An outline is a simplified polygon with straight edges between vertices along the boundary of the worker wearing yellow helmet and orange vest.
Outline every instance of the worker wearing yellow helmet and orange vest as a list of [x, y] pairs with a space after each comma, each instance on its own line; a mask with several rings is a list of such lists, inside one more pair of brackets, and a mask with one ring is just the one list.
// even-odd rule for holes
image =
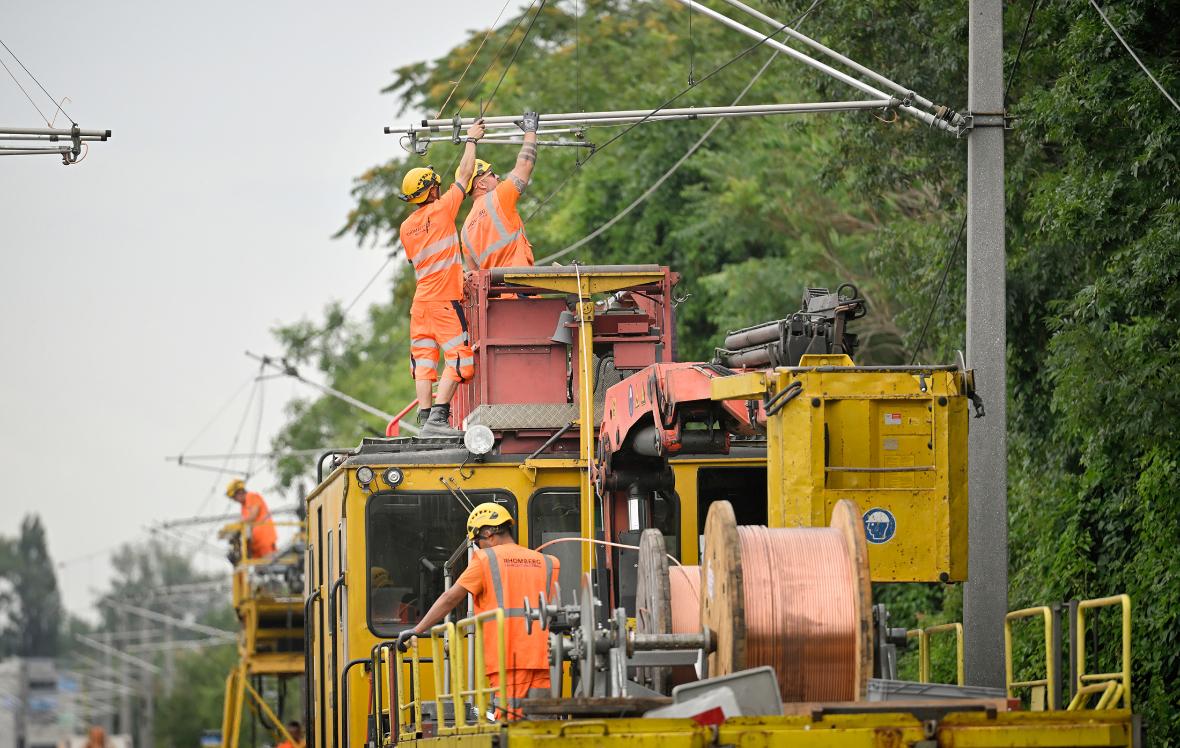
[[275, 553], [277, 536], [271, 513], [261, 494], [246, 491], [245, 482], [241, 479], [235, 479], [228, 484], [226, 492], [227, 497], [241, 505], [241, 517], [249, 537], [247, 549], [249, 558], [262, 558]]
[[[477, 140], [485, 134], [482, 120], [477, 120], [468, 130], [464, 151], [456, 174], [457, 182], [444, 194], [440, 194], [441, 177], [430, 166], [411, 169], [403, 179], [401, 200], [418, 206], [400, 226], [400, 238], [407, 259], [414, 267], [416, 288], [411, 307], [410, 338], [411, 373], [415, 383], [422, 437], [458, 436], [459, 432], [449, 426], [450, 403], [458, 383], [470, 379], [474, 373], [474, 357], [461, 304], [463, 289], [463, 271], [459, 238], [455, 227], [459, 210], [466, 194], [463, 188], [474, 172]], [[435, 401], [431, 396], [432, 384], [439, 379], [436, 369], [441, 351], [446, 363]]]
[[524, 132], [523, 142], [513, 170], [501, 181], [487, 161], [477, 160], [471, 181], [456, 180], [465, 185], [473, 200], [473, 205], [464, 223], [461, 233], [465, 262], [474, 269], [533, 266], [534, 262], [532, 248], [525, 234], [523, 222], [517, 209], [517, 202], [530, 180], [537, 156], [537, 132], [540, 116], [535, 112], [526, 112], [518, 124]]
[[[509, 704], [504, 713], [512, 720], [520, 715], [514, 711], [520, 699], [528, 695], [530, 689], [549, 689], [548, 633], [537, 626], [527, 633], [524, 618], [524, 602], [527, 597], [535, 606], [538, 594], [543, 592], [550, 601], [556, 599], [556, 582], [560, 569], [559, 559], [518, 545], [513, 536], [513, 519], [505, 508], [495, 503], [487, 502], [476, 506], [467, 520], [467, 537], [476, 547], [466, 569], [452, 586], [442, 594], [414, 627], [399, 634], [397, 645], [404, 652], [411, 638], [422, 635], [464, 600], [468, 594], [472, 595], [475, 614], [500, 608], [505, 610], [505, 685]], [[487, 622], [484, 629], [485, 670], [492, 686], [499, 686], [498, 646], [493, 623]]]

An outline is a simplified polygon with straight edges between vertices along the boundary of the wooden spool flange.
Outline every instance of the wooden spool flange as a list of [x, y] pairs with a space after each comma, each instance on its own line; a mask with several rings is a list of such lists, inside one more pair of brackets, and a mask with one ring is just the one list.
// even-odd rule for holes
[[[658, 529], [647, 529], [642, 532], [639, 545], [636, 605], [636, 631], [645, 634], [668, 634], [672, 632], [672, 612], [668, 562], [664, 537]], [[665, 694], [669, 692], [670, 667], [648, 667], [641, 668], [640, 677], [652, 689]]]

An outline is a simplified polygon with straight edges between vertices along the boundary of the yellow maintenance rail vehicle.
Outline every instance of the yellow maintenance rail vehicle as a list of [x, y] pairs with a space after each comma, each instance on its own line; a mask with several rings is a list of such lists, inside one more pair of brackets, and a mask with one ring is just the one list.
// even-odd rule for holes
[[[462, 439], [368, 438], [357, 449], [323, 454], [319, 484], [307, 499], [305, 721], [308, 746], [488, 746], [550, 744], [929, 746], [1131, 746], [1137, 741], [1130, 696], [1129, 611], [1118, 670], [1096, 673], [1078, 641], [1068, 710], [1060, 705], [1061, 676], [1051, 642], [1056, 621], [1046, 619], [1045, 672], [1025, 678], [1009, 653], [1009, 689], [897, 681], [896, 647], [916, 638], [925, 663], [933, 630], [908, 633], [888, 626], [888, 613], [872, 601], [872, 582], [960, 582], [970, 577], [966, 564], [966, 433], [974, 392], [971, 373], [960, 367], [866, 367], [851, 363], [857, 340], [845, 327], [865, 311], [854, 288], [809, 290], [799, 313], [724, 345], [712, 362], [676, 363], [673, 313], [677, 275], [658, 265], [485, 269], [469, 276], [463, 302], [477, 359], [476, 377], [460, 387], [453, 406], [465, 429]], [[519, 543], [560, 557], [559, 591], [477, 614], [463, 604], [404, 655], [394, 643], [461, 574], [470, 555], [464, 522], [475, 504], [499, 503], [516, 519]], [[546, 631], [551, 688], [516, 702], [490, 683], [484, 650], [498, 651], [499, 684], [505, 684], [506, 616], [524, 616], [528, 631]], [[1027, 636], [1024, 619], [1041, 611], [1010, 614], [1011, 636]], [[1099, 601], [1078, 606], [1080, 628], [1086, 615]]]
[[243, 725], [252, 720], [270, 735], [275, 744], [293, 740], [282, 717], [300, 696], [301, 681], [306, 673], [304, 630], [304, 567], [305, 534], [302, 521], [283, 522], [266, 519], [268, 523], [294, 530], [291, 541], [272, 554], [259, 558], [251, 557], [249, 540], [252, 523], [243, 521], [225, 525], [218, 535], [229, 543], [229, 559], [234, 564], [232, 594], [233, 608], [239, 620], [238, 661], [227, 676], [221, 733], [223, 748], [237, 748]]

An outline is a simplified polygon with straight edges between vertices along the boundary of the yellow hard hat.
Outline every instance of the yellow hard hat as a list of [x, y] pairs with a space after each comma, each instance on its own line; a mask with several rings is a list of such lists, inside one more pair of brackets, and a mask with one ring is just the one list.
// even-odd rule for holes
[[[481, 159], [476, 159], [473, 174], [463, 186], [466, 193], [470, 193], [473, 186], [474, 180], [486, 173], [493, 171], [492, 165], [488, 162]], [[458, 183], [460, 179], [460, 169], [457, 168], [455, 174], [455, 181]]]
[[432, 186], [441, 184], [441, 178], [434, 170], [432, 166], [414, 168], [408, 171], [403, 179], [402, 186], [402, 194], [398, 196], [402, 201], [419, 204], [425, 201]]
[[513, 519], [507, 510], [500, 505], [492, 502], [486, 502], [476, 506], [470, 514], [467, 523], [467, 535], [469, 540], [474, 540], [477, 532], [483, 527], [495, 527], [507, 523], [512, 523]]
[[230, 481], [226, 488], [226, 496], [229, 498], [233, 498], [237, 491], [244, 490], [246, 485], [244, 480], [240, 478]]
[[391, 578], [387, 570], [382, 567], [374, 566], [371, 570], [371, 587], [376, 588], [385, 588], [393, 586]]

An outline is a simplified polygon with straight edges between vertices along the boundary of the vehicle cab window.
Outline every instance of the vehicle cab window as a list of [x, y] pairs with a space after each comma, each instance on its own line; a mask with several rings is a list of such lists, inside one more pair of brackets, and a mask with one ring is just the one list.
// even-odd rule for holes
[[[369, 628], [378, 636], [390, 637], [415, 624], [443, 591], [446, 562], [465, 539], [468, 510], [449, 492], [413, 492], [400, 490], [375, 493], [369, 499], [366, 510], [367, 602]], [[485, 501], [502, 504], [516, 517], [516, 500], [509, 491], [468, 491], [466, 497], [474, 506]], [[451, 571], [451, 581], [457, 579], [467, 565], [467, 553], [461, 553]]]

